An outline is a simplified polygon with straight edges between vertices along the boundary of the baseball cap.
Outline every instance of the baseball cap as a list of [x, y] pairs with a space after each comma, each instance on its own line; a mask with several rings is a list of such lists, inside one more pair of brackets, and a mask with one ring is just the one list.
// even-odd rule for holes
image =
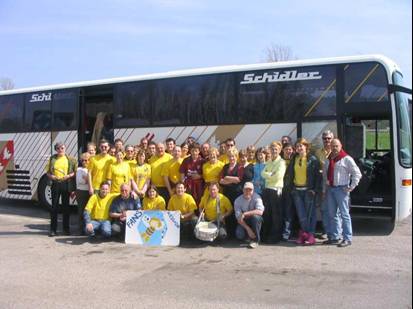
[[246, 189], [250, 189], [254, 190], [254, 186], [252, 182], [247, 182], [245, 183], [243, 188]]

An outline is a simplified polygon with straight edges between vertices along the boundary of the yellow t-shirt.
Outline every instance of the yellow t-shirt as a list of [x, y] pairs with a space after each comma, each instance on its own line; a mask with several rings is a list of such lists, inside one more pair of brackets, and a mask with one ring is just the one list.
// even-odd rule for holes
[[[199, 206], [200, 210], [204, 208], [205, 210], [205, 216], [208, 221], [213, 221], [217, 220], [217, 211], [216, 207], [217, 199], [214, 199], [210, 198], [209, 194], [207, 195], [202, 197], [201, 201]], [[220, 209], [221, 215], [233, 209], [233, 207], [231, 203], [228, 198], [223, 195], [224, 194], [219, 193], [220, 205]]]
[[89, 213], [92, 220], [109, 220], [109, 212], [113, 199], [119, 194], [115, 194], [109, 193], [103, 198], [100, 197], [99, 194], [95, 194], [90, 197], [85, 209]]
[[165, 201], [163, 197], [158, 195], [158, 196], [153, 199], [146, 197], [143, 200], [143, 209], [146, 210], [159, 210], [163, 211], [166, 210], [166, 205]]
[[132, 169], [137, 163], [138, 162], [134, 159], [130, 160], [124, 159], [124, 162], [127, 162], [129, 165], [131, 169], [132, 171]]
[[295, 186], [299, 186], [304, 187], [307, 185], [307, 159], [305, 158], [296, 157], [295, 159], [294, 166], [294, 182]]
[[229, 159], [227, 155], [228, 154], [224, 154], [220, 156], [219, 156], [218, 160], [225, 164], [229, 164]]
[[187, 214], [188, 213], [193, 212], [198, 208], [194, 199], [190, 194], [184, 193], [182, 197], [179, 196], [175, 194], [171, 197], [168, 203], [168, 210], [171, 211], [179, 211], [183, 214]]
[[91, 174], [92, 181], [92, 185], [95, 190], [99, 190], [101, 183], [106, 180], [107, 173], [109, 168], [112, 163], [116, 162], [115, 158], [109, 155], [105, 155], [99, 154], [91, 158], [88, 167], [88, 169]]
[[221, 172], [225, 164], [220, 161], [218, 161], [214, 164], [209, 163], [211, 162], [206, 162], [203, 166], [203, 177], [205, 182], [208, 183], [215, 182], [219, 182]]
[[131, 173], [133, 178], [137, 185], [139, 190], [142, 190], [147, 180], [151, 178], [151, 167], [149, 164], [145, 163], [142, 165], [135, 164], [131, 169]]
[[108, 169], [107, 176], [107, 180], [111, 180], [111, 193], [120, 193], [120, 186], [124, 183], [129, 183], [132, 177], [129, 164], [127, 162], [123, 162], [119, 163], [112, 163]]
[[165, 187], [164, 178], [163, 180], [162, 172], [163, 164], [169, 161], [172, 157], [169, 153], [165, 153], [162, 157], [154, 156], [150, 158], [149, 163], [151, 167], [152, 172], [151, 174], [151, 178], [152, 184], [156, 186], [157, 187]]
[[162, 177], [168, 176], [169, 180], [173, 183], [175, 184], [181, 180], [180, 167], [183, 161], [183, 159], [179, 159], [177, 162], [175, 159], [172, 159], [167, 162], [164, 163], [162, 168], [161, 175]]
[[69, 163], [69, 162], [66, 156], [60, 156], [55, 160], [54, 167], [52, 171], [54, 176], [58, 177], [57, 178], [57, 179], [61, 179], [68, 174], [67, 171], [68, 171]]

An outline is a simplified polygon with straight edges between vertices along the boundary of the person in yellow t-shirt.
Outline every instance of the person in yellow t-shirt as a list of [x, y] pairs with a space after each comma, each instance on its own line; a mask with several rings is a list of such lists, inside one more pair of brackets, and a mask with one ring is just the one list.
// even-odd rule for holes
[[126, 145], [125, 148], [125, 154], [124, 161], [128, 163], [130, 165], [131, 171], [133, 167], [137, 162], [136, 160], [136, 156], [135, 149], [133, 145]]
[[47, 176], [52, 182], [51, 188], [52, 200], [50, 215], [50, 227], [49, 236], [51, 237], [56, 236], [57, 225], [58, 223], [59, 201], [61, 197], [62, 202], [63, 224], [63, 231], [65, 235], [70, 235], [70, 217], [69, 198], [70, 192], [76, 189], [75, 187], [71, 189], [70, 182], [75, 176], [77, 165], [76, 160], [66, 155], [66, 146], [62, 143], [57, 142], [54, 147], [57, 153], [51, 156], [47, 168]]
[[104, 140], [101, 140], [99, 145], [100, 153], [97, 155], [93, 156], [90, 160], [88, 167], [89, 172], [91, 176], [92, 182], [88, 192], [92, 195], [100, 190], [100, 186], [102, 182], [106, 181], [107, 172], [111, 164], [117, 160], [108, 154], [109, 148], [110, 147], [108, 141]]
[[198, 219], [195, 214], [197, 207], [196, 203], [193, 197], [189, 194], [185, 193], [185, 187], [182, 182], [178, 182], [175, 189], [176, 193], [171, 197], [168, 203], [168, 211], [180, 211], [180, 227], [181, 239], [193, 239], [193, 232], [196, 225]]
[[95, 236], [97, 231], [100, 231], [104, 238], [109, 238], [111, 235], [111, 224], [109, 214], [111, 204], [113, 200], [119, 194], [110, 194], [110, 182], [103, 182], [100, 187], [99, 193], [92, 195], [89, 200], [85, 208], [84, 215], [84, 220], [86, 225], [85, 230], [86, 234], [91, 237]]
[[167, 201], [169, 200], [169, 191], [167, 190], [162, 172], [163, 164], [169, 161], [172, 157], [171, 155], [165, 152], [165, 145], [162, 143], [158, 143], [156, 147], [156, 155], [150, 158], [148, 163], [151, 165], [152, 172], [151, 175], [151, 180], [152, 184], [156, 186], [160, 195]]
[[175, 146], [172, 153], [173, 153], [173, 158], [163, 164], [161, 175], [163, 176], [165, 185], [171, 197], [174, 193], [174, 190], [177, 183], [180, 182], [181, 175], [180, 172], [180, 167], [183, 161], [183, 158], [181, 158], [181, 149], [179, 146]]
[[159, 210], [163, 211], [166, 210], [166, 203], [163, 197], [158, 194], [157, 189], [155, 186], [151, 185], [146, 192], [146, 196], [143, 200], [143, 210]]
[[233, 207], [229, 199], [219, 192], [219, 187], [218, 183], [210, 183], [208, 187], [209, 191], [208, 195], [202, 197], [199, 207], [200, 212], [204, 211], [206, 220], [214, 222], [219, 227], [219, 231], [217, 239], [223, 240], [227, 238], [227, 232], [225, 226], [225, 219], [233, 213]]
[[125, 183], [131, 186], [131, 181], [132, 177], [130, 169], [130, 165], [126, 162], [123, 161], [124, 155], [122, 151], [118, 151], [115, 156], [116, 156], [116, 163], [112, 163], [108, 169], [107, 175], [107, 179], [111, 185], [111, 193], [115, 193], [120, 194], [120, 186]]
[[131, 170], [132, 178], [132, 185], [133, 189], [142, 201], [148, 188], [150, 183], [151, 175], [151, 166], [146, 163], [146, 153], [144, 149], [140, 149], [137, 154], [137, 164], [133, 165]]

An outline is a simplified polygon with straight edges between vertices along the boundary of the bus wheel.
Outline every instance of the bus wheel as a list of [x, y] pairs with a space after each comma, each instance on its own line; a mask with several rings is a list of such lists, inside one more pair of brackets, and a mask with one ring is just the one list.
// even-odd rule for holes
[[42, 207], [43, 207], [49, 211], [51, 210], [52, 203], [51, 192], [51, 187], [49, 183], [47, 175], [43, 175], [40, 180], [39, 183], [37, 192], [38, 194], [38, 200]]

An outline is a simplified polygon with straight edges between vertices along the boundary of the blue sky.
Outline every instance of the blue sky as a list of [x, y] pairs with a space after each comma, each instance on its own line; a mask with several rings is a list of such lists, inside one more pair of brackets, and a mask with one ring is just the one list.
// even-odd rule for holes
[[406, 0], [327, 1], [267, 0], [248, 1], [220, 0], [102, 0], [96, 1], [78, 0], [66, 1], [44, 0], [0, 0], [0, 77], [7, 77], [13, 80], [16, 88], [134, 75], [184, 69], [224, 65], [258, 63], [264, 59], [264, 49], [273, 43], [289, 46], [297, 58], [302, 59], [378, 53], [386, 55], [398, 63], [405, 75], [407, 86], [412, 87], [412, 3]]

